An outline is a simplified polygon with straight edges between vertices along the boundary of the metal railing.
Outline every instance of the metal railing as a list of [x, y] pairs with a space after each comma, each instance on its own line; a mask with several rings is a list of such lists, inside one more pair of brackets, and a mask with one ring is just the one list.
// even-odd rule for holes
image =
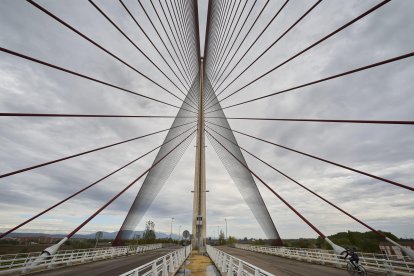
[[[311, 263], [334, 266], [340, 268], [345, 268], [347, 263], [331, 250], [300, 248], [281, 247], [269, 246], [257, 246], [240, 244], [236, 244], [236, 248], [267, 254], [288, 258]], [[358, 252], [360, 259], [360, 263], [369, 271], [387, 273], [390, 275], [401, 275], [414, 276], [414, 262], [408, 258], [400, 259], [395, 256], [387, 256], [382, 254], [366, 253]]]
[[226, 253], [214, 247], [207, 245], [207, 252], [210, 257], [218, 269], [221, 273], [221, 275], [225, 275], [227, 273], [228, 276], [233, 276], [235, 273], [237, 276], [248, 275], [252, 275], [256, 276], [263, 275], [269, 276], [274, 274], [268, 272], [251, 264], [244, 261]]
[[124, 246], [100, 248], [95, 248], [72, 250], [65, 250], [59, 251], [55, 254], [43, 260], [35, 265], [31, 265], [42, 252], [23, 253], [17, 254], [0, 255], [0, 275], [9, 274], [27, 273], [40, 270], [46, 270], [64, 266], [79, 264], [123, 256], [141, 253], [147, 251], [157, 249], [162, 247], [162, 244], [152, 244], [148, 245], [138, 245]]
[[182, 248], [165, 255], [153, 261], [136, 268], [120, 275], [121, 276], [134, 276], [159, 275], [165, 276], [170, 275], [175, 275], [175, 274], [190, 254], [192, 249], [191, 245]]

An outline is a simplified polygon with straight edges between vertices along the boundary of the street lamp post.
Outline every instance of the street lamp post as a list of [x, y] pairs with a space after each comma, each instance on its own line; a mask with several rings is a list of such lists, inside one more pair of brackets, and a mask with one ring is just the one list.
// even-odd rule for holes
[[225, 217], [224, 221], [225, 219], [226, 229], [226, 241], [228, 239], [227, 230], [227, 220]]
[[171, 222], [170, 235], [170, 239], [172, 239], [172, 226], [174, 219], [175, 218], [171, 218]]

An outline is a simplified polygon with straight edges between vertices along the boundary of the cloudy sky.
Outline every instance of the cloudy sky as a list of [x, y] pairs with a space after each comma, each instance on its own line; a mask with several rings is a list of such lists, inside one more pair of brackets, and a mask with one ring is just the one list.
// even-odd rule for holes
[[[370, 70], [226, 110], [228, 117], [246, 116], [253, 117], [388, 120], [414, 120], [413, 78], [414, 60], [410, 58]], [[240, 121], [230, 120], [232, 128], [414, 187], [414, 130], [412, 126], [317, 123]], [[222, 103], [226, 106], [413, 51], [414, 2], [410, 0], [393, 1]], [[0, 52], [0, 112], [63, 113], [147, 115], [175, 115], [178, 110]], [[239, 144], [375, 228], [391, 232], [400, 237], [414, 237], [414, 198], [412, 192], [235, 134]], [[161, 100], [180, 105], [179, 101], [40, 11], [25, 1], [3, 0], [0, 4], [0, 46], [95, 77]], [[4, 173], [167, 128], [171, 125], [173, 119], [93, 118], [13, 118], [1, 117], [0, 122], [0, 172]], [[166, 132], [143, 139], [9, 177], [0, 179], [0, 232], [10, 228], [162, 143]], [[381, 1], [324, 1], [316, 8], [219, 98], [225, 96], [380, 2]], [[228, 222], [228, 234], [238, 237], [265, 237], [263, 233], [211, 146], [207, 144], [207, 232], [208, 236], [217, 236], [217, 228], [224, 229], [224, 217]], [[43, 0], [37, 2], [126, 61], [173, 91], [179, 92], [86, 0], [61, 1]], [[154, 153], [24, 227], [22, 231], [36, 231], [68, 233], [150, 166], [156, 154]], [[173, 232], [191, 228], [192, 198], [195, 150], [193, 142], [136, 230], [142, 230], [147, 219], [153, 220], [157, 231], [170, 233], [170, 221], [174, 217]], [[245, 156], [250, 167], [326, 235], [348, 230], [366, 231], [366, 229], [250, 157]], [[241, 71], [310, 7], [315, 1], [290, 1], [228, 80]], [[282, 238], [317, 237], [315, 233], [258, 182], [259, 189]], [[118, 230], [142, 182], [140, 181], [82, 229], [83, 233]], [[118, 1], [96, 0], [97, 4], [150, 56], [173, 77], [171, 73]], [[241, 48], [238, 57], [244, 52], [285, 1], [271, 1]], [[136, 0], [124, 0], [127, 5], [163, 53], [167, 55]], [[207, 0], [200, 0], [200, 37], [204, 37]], [[246, 24], [249, 27], [266, 1], [259, 0]], [[147, 1], [143, 1], [151, 16], [155, 15]]]

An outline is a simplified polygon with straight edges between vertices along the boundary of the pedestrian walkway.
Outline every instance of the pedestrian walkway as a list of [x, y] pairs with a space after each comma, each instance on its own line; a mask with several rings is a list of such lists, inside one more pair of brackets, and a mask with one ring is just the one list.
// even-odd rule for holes
[[203, 276], [201, 275], [213, 276], [220, 275], [220, 274], [217, 270], [212, 261], [209, 257], [197, 252], [198, 251], [192, 251], [191, 255], [189, 257], [185, 262], [176, 275], [180, 276], [189, 275], [198, 275]]

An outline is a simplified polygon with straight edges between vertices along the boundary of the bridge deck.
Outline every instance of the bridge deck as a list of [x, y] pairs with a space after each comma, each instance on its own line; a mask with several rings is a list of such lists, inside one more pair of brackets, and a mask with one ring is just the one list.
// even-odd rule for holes
[[314, 264], [307, 263], [289, 259], [260, 253], [243, 250], [242, 249], [232, 248], [225, 246], [217, 247], [217, 248], [235, 257], [245, 261], [263, 269], [278, 276], [323, 276], [344, 275], [349, 275], [346, 271], [338, 269], [331, 267]]
[[86, 275], [92, 276], [94, 275], [107, 276], [119, 275], [140, 266], [152, 261], [180, 247], [176, 246], [173, 246], [171, 247], [163, 248], [145, 252], [145, 253], [112, 259], [100, 261], [93, 262], [81, 265], [72, 266], [54, 270], [50, 270], [42, 272], [36, 273], [34, 275], [62, 276], [82, 275]]

